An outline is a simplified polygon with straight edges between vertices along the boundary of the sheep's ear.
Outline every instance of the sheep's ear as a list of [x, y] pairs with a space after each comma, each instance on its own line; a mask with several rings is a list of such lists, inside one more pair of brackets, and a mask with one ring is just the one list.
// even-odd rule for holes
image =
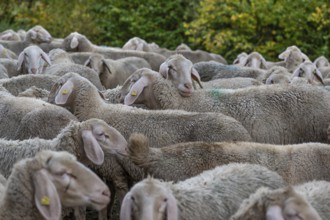
[[165, 62], [163, 63], [162, 63], [160, 67], [159, 72], [165, 79], [168, 79], [168, 74], [169, 68], [167, 63]]
[[193, 67], [191, 72], [191, 76], [193, 80], [194, 80], [199, 84], [200, 88], [204, 88], [203, 87], [201, 83], [200, 76], [197, 70]]
[[55, 100], [55, 104], [60, 104], [58, 105], [66, 104], [70, 95], [71, 95], [74, 86], [71, 80], [69, 80], [61, 87], [56, 95]]
[[136, 47], [136, 50], [141, 51], [143, 51], [144, 45], [144, 43], [143, 42], [139, 42]]
[[20, 71], [22, 67], [25, 55], [24, 51], [22, 52], [21, 52], [18, 58], [17, 66], [17, 70]]
[[111, 67], [108, 62], [107, 63], [105, 59], [102, 59], [102, 63], [109, 72], [111, 74], [112, 74]]
[[168, 194], [167, 201], [167, 207], [166, 205], [167, 213], [167, 220], [178, 220], [178, 209], [176, 200], [172, 194], [170, 194], [172, 193]]
[[281, 208], [280, 207], [276, 205], [277, 206], [269, 206], [267, 209], [266, 216], [266, 220], [284, 220], [284, 218], [282, 214]]
[[99, 165], [103, 164], [104, 160], [104, 153], [101, 147], [97, 141], [93, 134], [90, 130], [83, 130], [82, 133], [83, 144], [84, 150], [88, 159], [94, 163], [94, 164]]
[[43, 51], [41, 51], [41, 55], [43, 60], [44, 60], [50, 67], [51, 63], [49, 56]]
[[84, 66], [91, 67], [90, 64], [91, 58], [90, 57], [85, 61]]
[[41, 214], [46, 219], [52, 220], [53, 219], [60, 219], [61, 215], [61, 203], [56, 189], [54, 185], [50, 180], [49, 176], [47, 175], [47, 171], [43, 169], [34, 173], [33, 177], [34, 190], [35, 188], [34, 198], [36, 206]]
[[314, 73], [314, 77], [315, 75], [316, 79], [322, 83], [323, 86], [324, 84], [323, 77], [321, 72], [317, 69], [316, 70]]
[[129, 89], [129, 93], [125, 96], [124, 100], [124, 104], [127, 105], [132, 105], [136, 100], [142, 92], [145, 87], [148, 86], [149, 82], [149, 79], [146, 77], [142, 76], [141, 78], [132, 85], [130, 91]]
[[280, 54], [278, 56], [279, 59], [284, 60], [288, 57], [291, 51], [287, 49], [288, 50], [286, 50]]
[[34, 29], [30, 29], [29, 31], [31, 39], [35, 40], [37, 37], [37, 33]]
[[76, 36], [74, 36], [71, 40], [70, 44], [70, 48], [73, 49], [77, 48], [79, 43], [79, 42]]
[[261, 64], [260, 68], [263, 69], [267, 69], [267, 61], [263, 58], [261, 58]]
[[242, 58], [241, 62], [242, 61], [240, 65], [243, 66], [244, 66], [248, 63], [249, 59], [248, 58], [250, 57], [247, 56], [243, 58]]
[[122, 204], [120, 211], [120, 219], [123, 220], [130, 220], [132, 219], [131, 216], [132, 203], [131, 192], [128, 192], [124, 198]]

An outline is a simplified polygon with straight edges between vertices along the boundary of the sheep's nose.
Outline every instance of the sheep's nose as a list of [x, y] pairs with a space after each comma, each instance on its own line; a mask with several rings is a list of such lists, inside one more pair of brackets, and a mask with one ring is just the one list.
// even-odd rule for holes
[[185, 82], [184, 87], [188, 89], [192, 89], [192, 84], [190, 83], [186, 83]]
[[37, 72], [37, 69], [35, 68], [31, 68], [31, 72], [34, 74], [38, 73]]

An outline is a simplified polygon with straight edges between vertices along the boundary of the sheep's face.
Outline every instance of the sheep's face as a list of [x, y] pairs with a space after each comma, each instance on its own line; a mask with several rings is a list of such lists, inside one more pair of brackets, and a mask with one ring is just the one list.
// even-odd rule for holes
[[136, 184], [126, 196], [125, 196], [121, 210], [121, 218], [126, 219], [124, 215], [131, 215], [136, 220], [163, 220], [167, 215], [167, 219], [177, 219], [178, 217], [177, 203], [170, 190], [157, 180], [153, 180], [149, 178]]
[[200, 77], [197, 71], [193, 66], [192, 62], [181, 55], [176, 54], [170, 57], [162, 64], [161, 64], [159, 72], [165, 79], [170, 79], [173, 83], [178, 89], [181, 95], [185, 97], [191, 96], [191, 95], [193, 91], [193, 84], [192, 80], [194, 80], [198, 82], [201, 87]]

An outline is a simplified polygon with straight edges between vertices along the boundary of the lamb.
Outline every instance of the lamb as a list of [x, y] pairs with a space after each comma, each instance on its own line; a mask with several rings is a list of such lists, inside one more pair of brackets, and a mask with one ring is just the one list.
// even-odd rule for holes
[[244, 139], [251, 140], [250, 136], [244, 127], [239, 123], [231, 118], [221, 114], [215, 113], [191, 113], [183, 111], [150, 111], [117, 104], [109, 104], [104, 102], [96, 88], [87, 80], [76, 74], [74, 76], [62, 77], [53, 87], [49, 96], [49, 102], [57, 105], [69, 107], [71, 112], [81, 121], [91, 118], [98, 118], [102, 119], [115, 128], [127, 139], [132, 132], [140, 132], [145, 134], [152, 139], [153, 146], [162, 146], [166, 144], [181, 142], [186, 141], [204, 140], [208, 141], [213, 140], [240, 140]]
[[302, 184], [273, 190], [266, 187], [262, 187], [259, 189], [247, 199], [243, 201], [238, 211], [229, 219], [234, 220], [242, 220], [263, 219], [267, 218], [267, 220], [276, 219], [306, 219], [313, 220], [330, 219], [330, 205], [329, 201], [330, 183], [325, 181], [312, 181]]
[[50, 50], [49, 55], [51, 60], [55, 60], [55, 64], [47, 68], [44, 72], [44, 74], [54, 75], [58, 76], [62, 76], [67, 73], [70, 72], [75, 72], [91, 81], [99, 90], [102, 90], [103, 88], [102, 84], [98, 75], [94, 70], [85, 66], [73, 63], [71, 58], [70, 57], [67, 53], [67, 52], [61, 49], [55, 49], [51, 51]]
[[[220, 89], [204, 90], [194, 90], [191, 96], [187, 97], [182, 97], [172, 83], [162, 78], [158, 73], [148, 69], [141, 69], [136, 72], [142, 72], [141, 78], [135, 82], [132, 82], [130, 89], [124, 99], [125, 105], [136, 104], [144, 104], [151, 109], [178, 109], [197, 112], [219, 112], [234, 118], [241, 123], [249, 132], [254, 141], [277, 144], [287, 144], [316, 141], [317, 142], [327, 142], [326, 130], [330, 121], [330, 117], [329, 113], [330, 109], [330, 95], [327, 90], [313, 86], [285, 85], [273, 85], [272, 87], [265, 85], [233, 90]], [[300, 110], [309, 109], [307, 114]], [[317, 106], [317, 110], [312, 110]]]
[[46, 43], [50, 42], [52, 38], [48, 31], [39, 25], [37, 25], [27, 31], [26, 34], [25, 39], [22, 41], [15, 42], [11, 41], [0, 41], [0, 45], [1, 44], [6, 48], [12, 51], [17, 55], [19, 55], [24, 49], [32, 44], [38, 45], [42, 43]]
[[15, 164], [13, 171], [8, 179], [5, 189], [1, 196], [0, 207], [0, 219], [24, 219], [28, 220], [43, 219], [60, 219], [62, 205], [67, 207], [90, 206], [99, 211], [108, 204], [110, 192], [108, 188], [97, 175], [77, 161], [74, 156], [66, 152], [42, 151], [33, 157], [22, 160]]
[[315, 64], [317, 68], [324, 67], [328, 67], [330, 66], [330, 62], [328, 60], [325, 56], [320, 56], [316, 59], [315, 59], [313, 63]]
[[291, 77], [299, 77], [306, 78], [309, 83], [312, 84], [321, 85], [319, 84], [324, 84], [322, 74], [316, 66], [315, 64], [310, 61], [305, 61], [299, 65], [294, 71]]
[[18, 72], [21, 74], [39, 74], [43, 73], [46, 63], [50, 66], [51, 62], [48, 56], [39, 46], [34, 45], [26, 47], [20, 54], [19, 53], [17, 66], [18, 68]]
[[211, 219], [227, 220], [238, 209], [242, 199], [246, 198], [260, 187], [265, 186], [276, 189], [285, 185], [283, 179], [275, 172], [271, 171], [264, 167], [258, 165], [235, 163], [217, 167], [212, 170], [205, 171], [199, 175], [186, 180], [175, 183], [171, 182], [164, 182], [150, 177], [134, 185], [125, 197], [121, 208], [120, 217], [121, 220], [138, 219], [151, 219], [158, 220], [165, 219], [165, 215], [169, 219], [198, 219], [202, 220]]
[[314, 180], [323, 180], [330, 181], [330, 166], [328, 162], [330, 155], [330, 145], [319, 143], [306, 143], [290, 145], [278, 145], [249, 142], [190, 142], [174, 144], [156, 148], [151, 145], [145, 135], [135, 133], [130, 136], [128, 143], [129, 157], [132, 162], [143, 169], [145, 173], [152, 175], [156, 178], [175, 181], [182, 180], [198, 174], [205, 170], [215, 168], [213, 167], [236, 162], [258, 164], [277, 172], [288, 184], [297, 184]]
[[0, 40], [11, 41], [19, 41], [21, 40], [19, 35], [13, 30], [11, 29], [9, 29], [0, 33]]
[[[49, 124], [54, 124], [46, 130], [50, 131], [50, 135], [56, 135], [55, 131], [62, 129], [70, 120], [78, 120], [69, 111], [62, 108], [40, 100], [26, 97], [16, 97], [7, 92], [0, 92], [1, 101], [0, 104], [0, 125], [0, 134], [2, 138], [15, 139], [17, 136], [16, 132], [20, 130], [21, 135], [29, 136], [29, 130], [21, 129], [20, 126], [24, 126], [24, 123], [22, 121], [27, 114], [30, 113], [34, 115], [31, 126], [34, 125], [36, 129], [33, 133], [38, 133], [45, 126], [49, 126]], [[39, 111], [39, 113], [44, 112], [43, 115], [36, 115]], [[47, 133], [45, 130], [40, 133]], [[27, 123], [25, 126], [29, 127]], [[31, 121], [27, 119], [27, 121]], [[44, 120], [46, 120], [46, 124]]]
[[196, 69], [200, 76], [202, 81], [207, 81], [216, 79], [221, 78], [247, 77], [253, 78], [258, 80], [262, 80], [265, 73], [265, 70], [255, 68], [247, 67], [240, 67], [236, 65], [225, 65], [218, 62], [213, 61], [209, 61], [207, 62], [199, 62], [194, 64], [194, 68]]
[[106, 89], [110, 89], [114, 88], [119, 85], [122, 85], [129, 76], [138, 69], [145, 67], [146, 68], [151, 68], [149, 64], [145, 59], [137, 57], [128, 57], [115, 60], [110, 59], [106, 59], [101, 55], [96, 54], [89, 57], [89, 59], [85, 62], [85, 66], [87, 66], [94, 70], [98, 75], [102, 84]]
[[89, 52], [98, 53], [105, 56], [105, 58], [110, 59], [114, 59], [114, 60], [126, 57], [133, 56], [143, 58], [149, 63], [152, 69], [158, 71], [161, 64], [165, 61], [165, 57], [159, 54], [150, 52], [134, 51], [124, 50], [117, 48], [102, 47], [92, 44], [85, 36], [75, 32], [72, 33], [64, 39], [62, 46], [63, 49], [70, 52]]

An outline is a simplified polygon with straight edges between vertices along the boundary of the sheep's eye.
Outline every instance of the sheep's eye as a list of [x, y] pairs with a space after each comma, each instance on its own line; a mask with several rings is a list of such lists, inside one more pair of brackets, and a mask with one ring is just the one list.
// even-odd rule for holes
[[166, 201], [169, 199], [165, 198], [163, 200], [164, 202], [168, 202]]
[[301, 77], [303, 76], [304, 72], [304, 71], [305, 70], [301, 69], [300, 68], [298, 76]]
[[270, 80], [270, 84], [274, 84], [274, 81], [272, 80]]

